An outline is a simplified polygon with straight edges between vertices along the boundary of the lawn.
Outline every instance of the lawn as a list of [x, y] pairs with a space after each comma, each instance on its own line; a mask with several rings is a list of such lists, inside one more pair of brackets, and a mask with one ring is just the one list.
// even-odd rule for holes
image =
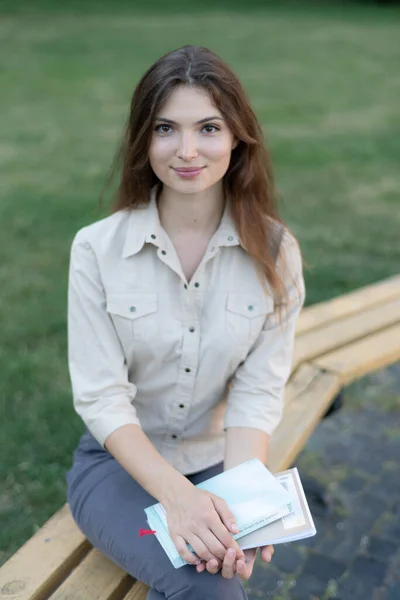
[[222, 55], [237, 70], [265, 129], [273, 155], [278, 187], [284, 199], [283, 215], [300, 239], [309, 268], [305, 276], [310, 304], [398, 272], [400, 263], [400, 117], [399, 113], [400, 79], [399, 10], [366, 3], [331, 4], [250, 1], [183, 3], [142, 2], [132, 9], [133, 2], [106, 0], [97, 3], [63, 2], [4, 2], [0, 11], [0, 86], [1, 90], [0, 191], [0, 423], [0, 564], [65, 501], [65, 473], [83, 426], [73, 411], [66, 359], [66, 301], [69, 246], [77, 229], [101, 217], [97, 201], [128, 110], [131, 93], [142, 72], [162, 53], [186, 43], [204, 44]]

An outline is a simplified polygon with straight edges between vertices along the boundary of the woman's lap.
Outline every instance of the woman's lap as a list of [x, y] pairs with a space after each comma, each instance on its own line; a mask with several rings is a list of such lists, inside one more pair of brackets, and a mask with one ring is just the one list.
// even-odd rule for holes
[[[141, 528], [148, 528], [144, 508], [156, 502], [119, 464], [116, 460], [95, 441], [89, 433], [84, 435], [74, 455], [74, 463], [67, 475], [69, 505], [74, 518], [79, 527], [92, 544], [133, 577], [142, 581], [159, 592], [149, 593], [149, 600], [164, 598], [179, 600], [211, 599], [220, 600], [245, 600], [246, 596], [241, 583], [236, 577], [230, 580], [223, 578], [221, 574], [212, 575], [207, 572], [197, 573], [195, 567], [189, 565], [178, 569], [174, 568], [154, 535], [147, 535], [140, 538], [137, 531]], [[221, 470], [221, 464], [216, 467], [188, 478], [196, 483], [214, 475]]]

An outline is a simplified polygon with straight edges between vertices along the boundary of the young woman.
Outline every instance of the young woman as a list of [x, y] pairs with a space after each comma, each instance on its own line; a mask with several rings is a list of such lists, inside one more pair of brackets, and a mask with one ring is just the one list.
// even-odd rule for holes
[[[75, 408], [87, 426], [67, 476], [68, 500], [75, 521], [91, 543], [127, 572], [151, 587], [148, 599], [201, 600], [237, 600], [247, 598], [241, 581], [250, 578], [257, 550], [242, 551], [231, 535], [238, 531], [231, 512], [223, 500], [194, 486], [199, 482], [255, 456], [266, 464], [269, 438], [281, 417], [284, 387], [290, 373], [296, 320], [305, 299], [301, 255], [297, 242], [277, 216], [271, 170], [260, 127], [236, 76], [222, 60], [206, 48], [187, 46], [163, 56], [145, 73], [134, 92], [127, 127], [119, 155], [122, 168], [113, 214], [78, 231], [71, 248], [68, 308], [69, 364]], [[154, 535], [139, 537], [138, 530], [147, 527], [144, 508], [160, 500], [165, 507], [171, 538], [188, 565], [175, 570]], [[262, 559], [269, 563], [274, 548], [261, 548]]]

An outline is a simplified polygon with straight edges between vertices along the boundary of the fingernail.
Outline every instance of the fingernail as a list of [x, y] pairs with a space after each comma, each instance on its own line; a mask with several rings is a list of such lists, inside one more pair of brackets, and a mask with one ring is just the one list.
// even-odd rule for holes
[[234, 522], [231, 526], [231, 531], [234, 533], [239, 533], [240, 530], [239, 529], [238, 525], [235, 523]]
[[210, 567], [213, 569], [217, 567], [218, 566], [218, 562], [215, 560], [211, 560], [210, 563]]
[[265, 554], [267, 561], [268, 561], [272, 560], [270, 559], [272, 558], [270, 553], [266, 553], [266, 556]]
[[230, 548], [229, 550], [228, 548], [228, 556], [231, 557], [235, 556], [236, 553], [234, 549]]

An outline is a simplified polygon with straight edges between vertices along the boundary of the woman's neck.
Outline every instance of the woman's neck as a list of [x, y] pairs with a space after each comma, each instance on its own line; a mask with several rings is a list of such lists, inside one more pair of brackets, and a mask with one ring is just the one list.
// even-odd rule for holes
[[170, 188], [163, 186], [158, 199], [158, 208], [160, 221], [163, 227], [171, 239], [180, 235], [190, 233], [211, 237], [217, 229], [222, 217], [225, 203], [222, 184], [218, 184], [198, 194], [181, 194]]

